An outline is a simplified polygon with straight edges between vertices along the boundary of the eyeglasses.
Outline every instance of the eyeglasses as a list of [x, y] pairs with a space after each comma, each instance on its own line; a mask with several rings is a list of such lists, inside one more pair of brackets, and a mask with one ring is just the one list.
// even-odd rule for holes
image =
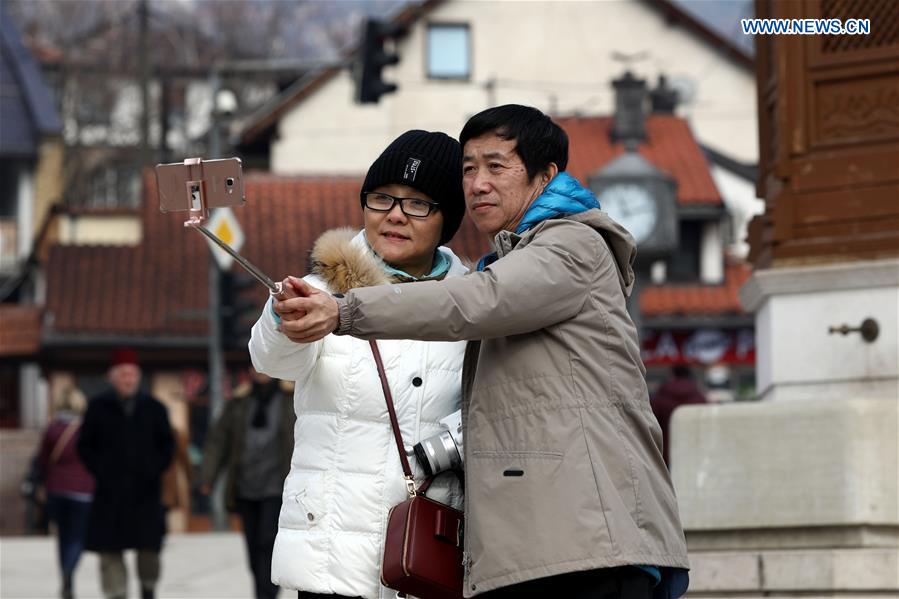
[[390, 212], [398, 201], [399, 202], [401, 210], [406, 216], [420, 218], [428, 217], [434, 209], [439, 209], [439, 203], [417, 198], [400, 198], [381, 192], [366, 192], [363, 196], [365, 206], [371, 210], [379, 212]]

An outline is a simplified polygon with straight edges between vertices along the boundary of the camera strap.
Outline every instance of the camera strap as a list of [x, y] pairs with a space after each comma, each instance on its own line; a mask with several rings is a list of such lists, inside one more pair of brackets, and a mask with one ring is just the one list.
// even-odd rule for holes
[[391, 393], [387, 379], [379, 349], [375, 340], [370, 340], [369, 343], [375, 361], [385, 398], [395, 440], [410, 497], [420, 494], [424, 494], [431, 484], [433, 477], [428, 478], [417, 491], [414, 486], [414, 478], [406, 454], [398, 421]]

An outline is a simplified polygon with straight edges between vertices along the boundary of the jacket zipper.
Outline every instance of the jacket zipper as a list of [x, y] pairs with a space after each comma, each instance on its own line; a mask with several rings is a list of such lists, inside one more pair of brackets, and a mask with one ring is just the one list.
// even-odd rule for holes
[[[464, 492], [464, 503], [463, 510], [464, 514], [463, 527], [463, 585], [470, 586], [471, 558], [469, 540], [470, 535], [467, 529], [469, 525], [469, 500], [468, 495], [470, 491], [469, 481], [470, 459], [472, 455], [469, 432], [469, 407], [471, 399], [471, 392], [474, 380], [474, 375], [470, 381], [463, 381], [463, 391], [467, 392], [467, 396], [463, 396], [461, 403], [463, 430], [466, 437], [464, 449], [465, 455], [465, 462], [463, 470]], [[469, 344], [480, 342], [469, 341], [466, 346], [466, 350], [463, 360], [463, 371], [468, 360], [473, 360], [474, 364], [469, 366], [476, 375], [477, 357], [469, 357]], [[481, 349], [478, 345], [478, 355]]]

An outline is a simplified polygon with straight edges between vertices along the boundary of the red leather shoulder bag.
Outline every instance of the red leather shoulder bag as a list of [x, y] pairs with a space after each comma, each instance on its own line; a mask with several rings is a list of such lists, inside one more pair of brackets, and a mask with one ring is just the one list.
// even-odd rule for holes
[[409, 495], [408, 499], [393, 507], [389, 512], [381, 571], [381, 583], [388, 588], [423, 599], [462, 599], [463, 555], [462, 547], [463, 513], [447, 505], [431, 500], [424, 495], [432, 480], [428, 480], [416, 491], [413, 475], [405, 451], [389, 387], [376, 341], [369, 341], [378, 370]]

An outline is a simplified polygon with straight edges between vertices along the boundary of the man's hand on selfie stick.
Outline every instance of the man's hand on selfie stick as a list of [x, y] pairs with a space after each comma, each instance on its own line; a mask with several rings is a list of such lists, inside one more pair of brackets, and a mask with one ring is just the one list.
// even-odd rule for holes
[[300, 279], [291, 276], [284, 280], [283, 292], [274, 297], [274, 310], [282, 319], [280, 330], [288, 339], [298, 343], [308, 343], [316, 341], [333, 332], [337, 329], [339, 313], [337, 303], [331, 295], [312, 286]]
[[293, 281], [300, 281], [296, 277], [289, 276], [281, 282], [281, 292], [272, 295], [273, 301], [273, 309], [282, 320], [296, 320], [302, 317], [304, 314], [289, 307], [284, 307], [283, 304], [286, 300], [295, 298], [302, 297], [299, 291], [294, 285]]

